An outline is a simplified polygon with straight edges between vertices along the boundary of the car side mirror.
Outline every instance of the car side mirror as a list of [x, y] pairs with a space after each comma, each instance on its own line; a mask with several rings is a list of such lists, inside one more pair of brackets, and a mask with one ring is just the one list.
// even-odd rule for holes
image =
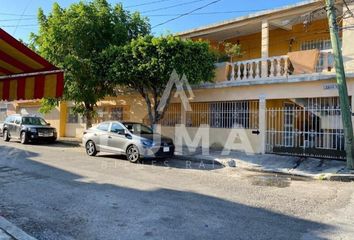
[[124, 129], [116, 129], [114, 132], [120, 135], [124, 135], [125, 133]]
[[48, 123], [45, 125], [49, 126], [52, 124]]

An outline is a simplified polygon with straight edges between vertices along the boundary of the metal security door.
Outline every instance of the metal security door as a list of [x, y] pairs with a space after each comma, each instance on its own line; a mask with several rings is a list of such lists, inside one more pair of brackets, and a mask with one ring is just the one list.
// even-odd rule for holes
[[326, 158], [345, 159], [344, 142], [344, 136], [341, 118], [341, 112], [339, 108], [333, 107], [313, 107], [309, 108], [297, 106], [293, 104], [287, 104], [280, 108], [272, 108], [266, 110], [267, 116], [266, 147], [266, 152], [271, 153], [291, 155]]

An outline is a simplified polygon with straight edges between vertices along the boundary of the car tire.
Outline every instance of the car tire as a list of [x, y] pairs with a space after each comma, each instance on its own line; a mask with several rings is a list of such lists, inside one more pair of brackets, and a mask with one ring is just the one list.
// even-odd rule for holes
[[20, 138], [21, 144], [27, 144], [28, 143], [28, 139], [27, 135], [25, 131], [24, 131], [22, 132], [21, 133]]
[[85, 146], [86, 151], [87, 155], [92, 156], [96, 156], [97, 152], [96, 146], [95, 146], [94, 142], [90, 140], [90, 141], [87, 142]]
[[9, 142], [10, 140], [9, 133], [8, 135], [8, 131], [6, 128], [3, 133], [3, 139], [4, 141]]
[[140, 155], [138, 147], [134, 145], [130, 145], [127, 149], [126, 151], [126, 155], [128, 160], [133, 163], [136, 163], [140, 161]]

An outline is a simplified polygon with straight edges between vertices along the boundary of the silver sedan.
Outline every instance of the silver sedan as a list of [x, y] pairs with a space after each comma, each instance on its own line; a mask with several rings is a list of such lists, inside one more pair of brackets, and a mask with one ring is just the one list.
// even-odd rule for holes
[[173, 156], [175, 147], [172, 139], [168, 138], [156, 133], [149, 127], [140, 123], [134, 122], [129, 122], [107, 121], [108, 122], [103, 122], [85, 131], [82, 140], [86, 150], [86, 153], [90, 156], [94, 156], [99, 152], [106, 152], [126, 155], [128, 160], [132, 162], [137, 162], [142, 158], [165, 158]]

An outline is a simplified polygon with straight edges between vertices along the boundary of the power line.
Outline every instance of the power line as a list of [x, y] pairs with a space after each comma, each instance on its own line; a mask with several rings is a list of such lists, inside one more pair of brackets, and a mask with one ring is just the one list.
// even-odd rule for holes
[[141, 13], [145, 13], [154, 12], [162, 10], [174, 8], [176, 7], [188, 5], [199, 2], [205, 1], [207, 0], [193, 0], [195, 1], [184, 2], [186, 3], [181, 3], [165, 7], [158, 8], [144, 11], [140, 12]]
[[345, 1], [347, 0], [343, 0], [343, 2], [347, 10], [347, 13], [348, 11], [352, 18], [353, 17], [354, 19], [354, 14], [353, 13], [350, 9], [347, 2]]
[[36, 24], [23, 24], [25, 25], [0, 25], [0, 27], [6, 27], [10, 28], [15, 27], [16, 29], [17, 26], [20, 27], [26, 27], [35, 26], [39, 26]]
[[[264, 11], [266, 9], [254, 9], [250, 10], [243, 10], [229, 11], [211, 12], [206, 12], [192, 13], [189, 15], [209, 15], [224, 14], [239, 13], [256, 12], [260, 11]], [[156, 17], [173, 16], [178, 16], [184, 13], [177, 13], [175, 14], [152, 14], [146, 15], [144, 16], [151, 17]]]
[[21, 15], [23, 14], [9, 13], [0, 12], [0, 15], [11, 16], [19, 16], [32, 17], [36, 17], [36, 15], [31, 15], [25, 14]]
[[220, 0], [216, 0], [214, 1], [213, 1], [207, 4], [190, 11], [179, 15], [180, 16], [175, 17], [163, 22], [156, 25], [152, 27], [152, 29], [165, 24], [178, 19], [185, 16], [189, 15], [194, 12], [200, 10], [209, 6], [216, 3], [222, 1]]
[[132, 8], [142, 6], [150, 5], [158, 3], [164, 3], [162, 2], [173, 1], [171, 0], [157, 0], [155, 1], [150, 2], [139, 4], [126, 6], [125, 8]]
[[32, 17], [34, 18], [29, 18], [15, 19], [0, 19], [0, 22], [8, 22], [22, 20], [35, 20], [38, 18]]
[[16, 34], [18, 28], [18, 24], [19, 25], [21, 21], [24, 16], [24, 15], [26, 12], [28, 8], [32, 2], [34, 0], [29, 0], [27, 5], [25, 7], [21, 15], [20, 14], [20, 19], [18, 20], [17, 25], [14, 30], [13, 33], [14, 34]]

